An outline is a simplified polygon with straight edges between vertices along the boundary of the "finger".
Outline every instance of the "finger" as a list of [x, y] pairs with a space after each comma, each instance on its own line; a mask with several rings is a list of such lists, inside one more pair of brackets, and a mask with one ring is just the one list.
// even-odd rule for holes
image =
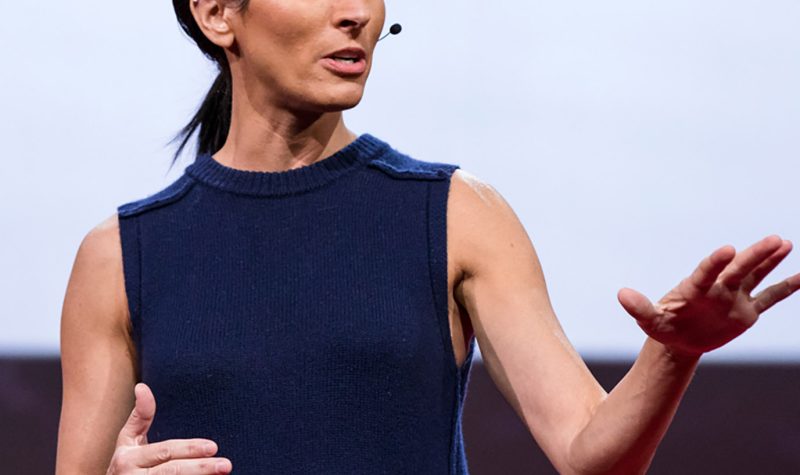
[[659, 313], [647, 297], [640, 293], [630, 288], [623, 288], [617, 293], [618, 300], [625, 310], [629, 314], [638, 321], [643, 323], [647, 323], [653, 320]]
[[748, 293], [758, 286], [768, 274], [778, 266], [791, 251], [793, 247], [792, 243], [787, 240], [782, 243], [781, 247], [772, 254], [750, 273], [742, 282], [741, 288]]
[[765, 289], [756, 296], [754, 300], [755, 309], [759, 314], [764, 312], [777, 303], [790, 296], [800, 288], [800, 274], [797, 274], [777, 284], [775, 284]]
[[782, 246], [783, 241], [780, 237], [772, 235], [759, 241], [737, 255], [736, 257], [720, 276], [721, 282], [730, 289], [739, 288], [745, 278], [758, 266]]
[[137, 383], [134, 388], [134, 392], [136, 400], [134, 408], [126, 422], [120, 431], [116, 445], [143, 445], [147, 443], [147, 433], [154, 418], [156, 406], [155, 400], [149, 387], [143, 383]]
[[736, 251], [733, 246], [727, 245], [718, 249], [701, 261], [701, 262], [695, 270], [689, 277], [688, 281], [699, 290], [703, 292], [707, 291], [716, 281], [718, 276], [725, 268], [736, 257]]
[[148, 475], [170, 475], [178, 473], [182, 475], [203, 475], [226, 474], [232, 472], [232, 464], [230, 460], [225, 458], [209, 458], [205, 459], [181, 460], [174, 460], [148, 469]]
[[191, 439], [172, 439], [146, 445], [138, 448], [134, 458], [129, 460], [139, 468], [148, 468], [167, 463], [172, 460], [204, 458], [210, 457], [216, 453], [218, 449], [217, 444], [212, 440], [200, 438], [195, 438]]

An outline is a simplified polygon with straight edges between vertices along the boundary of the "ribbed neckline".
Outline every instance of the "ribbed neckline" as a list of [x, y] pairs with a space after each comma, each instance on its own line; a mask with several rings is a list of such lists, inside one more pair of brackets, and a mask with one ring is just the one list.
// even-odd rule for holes
[[390, 146], [386, 143], [366, 132], [332, 155], [312, 164], [290, 170], [274, 172], [245, 170], [229, 167], [215, 160], [210, 153], [199, 154], [193, 163], [185, 169], [186, 173], [197, 180], [217, 188], [243, 194], [264, 196], [292, 194], [312, 190], [378, 157]]

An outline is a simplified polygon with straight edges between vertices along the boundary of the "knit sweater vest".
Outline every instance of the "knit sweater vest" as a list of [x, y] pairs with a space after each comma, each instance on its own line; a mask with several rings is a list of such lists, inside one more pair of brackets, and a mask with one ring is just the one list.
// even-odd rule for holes
[[334, 154], [308, 166], [278, 172], [247, 171], [225, 166], [208, 154], [200, 154], [179, 178], [156, 194], [118, 206], [126, 294], [141, 380], [153, 390], [157, 412], [148, 433], [148, 442], [199, 437], [214, 440], [219, 448], [217, 455], [231, 459], [234, 474], [468, 474], [460, 420], [476, 338], [470, 338], [466, 363], [457, 367], [448, 322], [446, 212], [450, 179], [458, 165], [422, 161], [407, 156], [371, 134], [364, 134]]

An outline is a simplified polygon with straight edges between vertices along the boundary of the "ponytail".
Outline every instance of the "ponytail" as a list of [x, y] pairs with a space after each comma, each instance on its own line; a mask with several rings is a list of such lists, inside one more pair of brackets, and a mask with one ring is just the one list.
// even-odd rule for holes
[[[232, 79], [229, 65], [224, 50], [210, 41], [204, 34], [197, 24], [191, 12], [190, 5], [191, 0], [173, 0], [173, 5], [179, 25], [183, 30], [197, 45], [207, 58], [216, 63], [219, 73], [209, 90], [205, 98], [188, 124], [183, 127], [169, 143], [180, 142], [172, 160], [173, 166], [195, 132], [199, 130], [197, 141], [197, 154], [213, 153], [219, 150], [225, 143], [230, 127], [232, 111]], [[243, 11], [247, 6], [249, 0], [233, 0], [237, 3], [236, 8]]]
[[175, 136], [170, 143], [181, 141], [173, 157], [173, 165], [188, 143], [195, 131], [199, 129], [197, 141], [197, 154], [208, 153], [214, 153], [224, 145], [228, 134], [231, 120], [232, 98], [232, 88], [230, 71], [224, 68], [218, 75], [208, 92], [205, 98], [190, 121]]

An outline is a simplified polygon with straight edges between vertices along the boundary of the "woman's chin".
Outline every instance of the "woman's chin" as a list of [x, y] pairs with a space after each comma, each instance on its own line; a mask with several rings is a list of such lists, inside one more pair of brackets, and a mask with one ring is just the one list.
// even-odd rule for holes
[[325, 112], [337, 112], [351, 109], [355, 107], [359, 104], [360, 100], [352, 102], [340, 102], [330, 103], [322, 105], [322, 110]]
[[332, 85], [325, 87], [318, 87], [312, 91], [308, 91], [299, 95], [294, 95], [294, 99], [290, 103], [293, 109], [318, 113], [337, 112], [354, 108], [360, 103], [363, 97], [364, 89], [363, 85], [354, 83], [342, 84]]
[[363, 87], [359, 87], [357, 88], [353, 87], [351, 91], [341, 91], [341, 92], [328, 95], [325, 99], [318, 102], [320, 108], [326, 112], [335, 112], [354, 108], [360, 103], [363, 97]]

